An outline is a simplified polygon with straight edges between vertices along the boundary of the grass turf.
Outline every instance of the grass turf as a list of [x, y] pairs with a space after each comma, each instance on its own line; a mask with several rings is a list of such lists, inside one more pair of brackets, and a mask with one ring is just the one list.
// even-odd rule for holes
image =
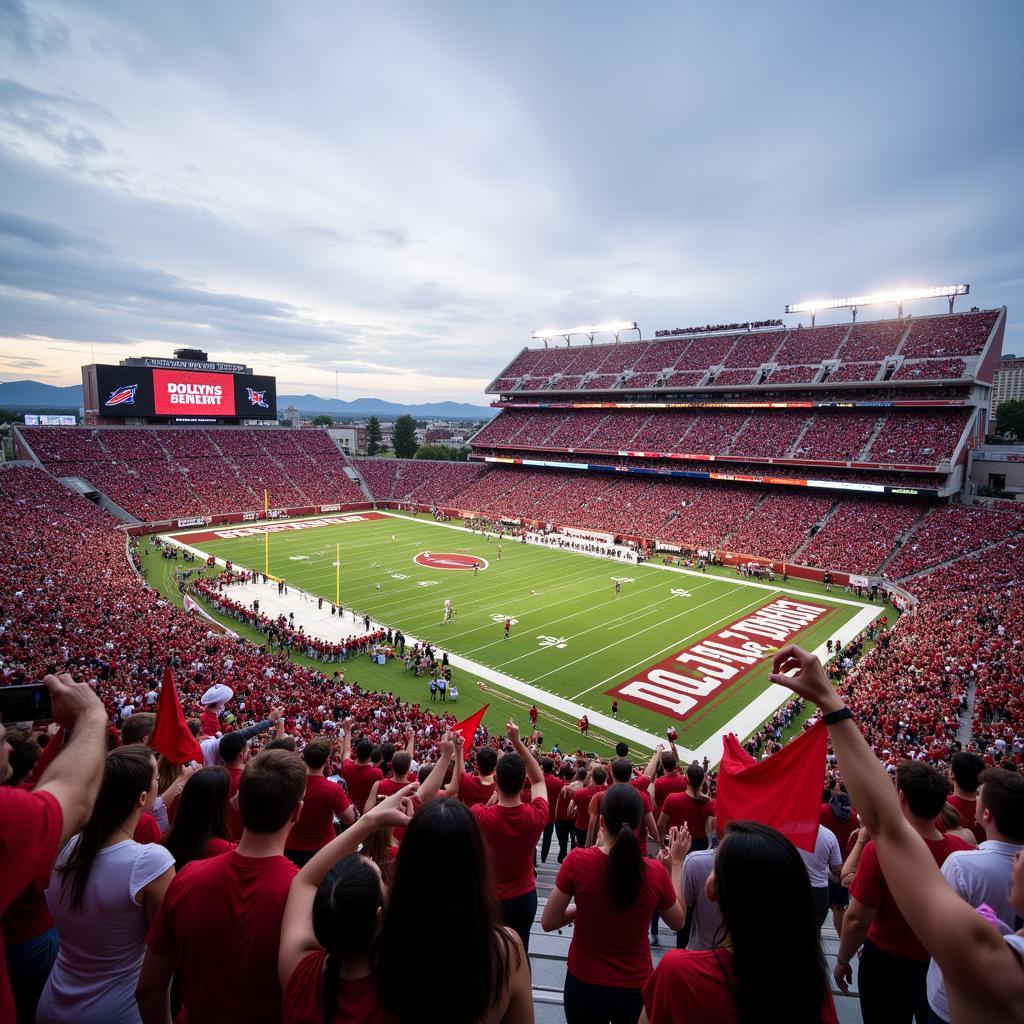
[[[633, 565], [505, 540], [498, 558], [499, 541], [410, 518], [386, 518], [272, 534], [269, 572], [308, 592], [334, 600], [336, 543], [341, 543], [341, 603], [478, 663], [571, 700], [585, 708], [608, 713], [611, 698], [605, 692], [630, 676], [768, 603], [779, 593], [740, 585], [731, 570], [698, 577], [665, 571], [655, 565]], [[681, 743], [693, 749], [724, 725], [769, 685], [767, 659], [683, 721], [620, 699], [620, 720], [659, 735], [675, 723]], [[792, 581], [793, 587], [831, 609], [826, 617], [800, 633], [799, 643], [810, 648], [823, 644], [858, 608], [832, 602], [818, 585]], [[263, 569], [264, 536], [199, 540], [194, 546], [245, 567]], [[488, 717], [490, 727], [501, 726], [493, 712], [510, 706], [522, 722], [527, 702], [490, 684], [486, 695], [477, 695], [474, 680], [456, 677], [467, 713], [487, 699], [497, 706]], [[487, 562], [479, 573], [423, 567], [413, 560], [422, 551], [469, 555]], [[545, 740], [579, 743], [568, 716], [540, 708]], [[398, 691], [389, 665], [380, 681], [366, 671], [365, 685]], [[451, 623], [442, 624], [443, 601], [449, 597], [457, 613]], [[515, 619], [510, 639], [502, 638], [504, 617]], [[415, 679], [415, 700], [424, 701], [425, 684]], [[614, 577], [624, 579], [620, 595], [614, 592]], [[188, 533], [174, 534], [189, 543]]]

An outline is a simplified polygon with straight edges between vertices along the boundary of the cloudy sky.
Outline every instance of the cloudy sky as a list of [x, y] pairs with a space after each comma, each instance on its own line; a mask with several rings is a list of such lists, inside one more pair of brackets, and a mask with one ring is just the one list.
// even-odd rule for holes
[[341, 398], [483, 401], [482, 388], [538, 327], [628, 319], [645, 329], [779, 316], [786, 302], [902, 285], [971, 282], [974, 303], [1010, 307], [1006, 349], [1024, 355], [1024, 98], [1023, 3], [619, 3], [341, 2], [74, 2], [0, 0], [0, 379], [77, 383], [80, 364], [192, 345], [278, 376], [280, 391], [333, 395], [339, 370]]

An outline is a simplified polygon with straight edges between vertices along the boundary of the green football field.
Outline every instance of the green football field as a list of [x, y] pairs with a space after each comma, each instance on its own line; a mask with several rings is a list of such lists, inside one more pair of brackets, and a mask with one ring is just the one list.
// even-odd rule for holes
[[[855, 617], [882, 613], [883, 607], [864, 606], [837, 592], [827, 596], [817, 585], [791, 581], [786, 586], [754, 587], [740, 582], [732, 569], [703, 575], [668, 571], [659, 564], [634, 565], [504, 539], [490, 538], [411, 517], [386, 517], [271, 533], [269, 537], [269, 571], [292, 586], [333, 601], [336, 587], [335, 551], [340, 543], [340, 603], [470, 661], [481, 671], [456, 667], [455, 680], [464, 694], [481, 678], [512, 693], [520, 682], [572, 703], [551, 709], [564, 723], [573, 721], [574, 708], [609, 715], [613, 689], [737, 622], [744, 621], [778, 599], [811, 603], [822, 608], [813, 622], [800, 630], [796, 642], [813, 650]], [[700, 698], [700, 705], [681, 716], [675, 709], [618, 696], [620, 723], [662, 737], [670, 724], [678, 728], [680, 745], [692, 750], [719, 731], [768, 687], [769, 659], [762, 654], [741, 664], [742, 671]], [[175, 535], [176, 539], [240, 566], [264, 570], [265, 536], [215, 537], [209, 529]], [[715, 652], [688, 666], [670, 665], [676, 678], [706, 679]], [[441, 567], [449, 554], [453, 561], [480, 560], [479, 572]], [[446, 598], [455, 612], [447, 625], [442, 620]], [[503, 638], [504, 619], [513, 619], [510, 638]]]

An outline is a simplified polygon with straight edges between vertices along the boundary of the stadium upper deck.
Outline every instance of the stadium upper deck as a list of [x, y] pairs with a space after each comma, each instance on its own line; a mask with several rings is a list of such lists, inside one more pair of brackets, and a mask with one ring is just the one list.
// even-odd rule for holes
[[572, 393], [672, 393], [681, 389], [706, 391], [794, 389], [815, 385], [849, 388], [890, 384], [913, 385], [937, 382], [976, 381], [991, 382], [990, 350], [1001, 347], [1005, 309], [849, 324], [718, 334], [696, 334], [625, 343], [522, 350], [485, 391], [507, 398]]

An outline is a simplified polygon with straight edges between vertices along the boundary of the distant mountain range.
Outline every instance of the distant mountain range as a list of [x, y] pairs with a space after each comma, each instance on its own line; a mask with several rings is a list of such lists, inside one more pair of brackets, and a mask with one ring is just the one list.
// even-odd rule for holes
[[[313, 415], [325, 413], [341, 416], [359, 416], [376, 415], [390, 418], [407, 413], [422, 418], [490, 419], [496, 413], [492, 408], [456, 402], [441, 402], [405, 405], [374, 398], [361, 398], [351, 401], [325, 398], [308, 395], [278, 395], [278, 410], [293, 406], [301, 412]], [[9, 382], [0, 382], [0, 407], [34, 410], [45, 409], [80, 409], [83, 403], [81, 385], [58, 387], [31, 380]]]

